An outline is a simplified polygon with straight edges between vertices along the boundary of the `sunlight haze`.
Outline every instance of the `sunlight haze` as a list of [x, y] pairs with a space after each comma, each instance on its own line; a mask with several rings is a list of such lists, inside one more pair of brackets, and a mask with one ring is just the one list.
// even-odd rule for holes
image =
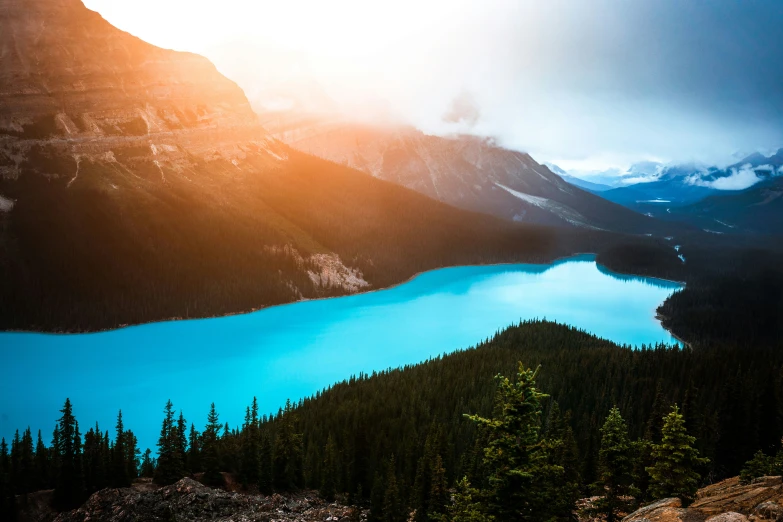
[[[146, 0], [131, 3], [108, 0], [87, 0], [85, 4], [119, 27], [159, 46], [204, 54], [244, 89], [256, 112], [287, 110], [337, 115], [355, 120], [406, 122], [433, 134], [467, 133], [495, 137], [500, 144], [576, 170], [603, 170], [649, 159], [666, 163], [692, 161], [724, 165], [752, 151], [775, 151], [783, 142], [783, 96], [772, 87], [780, 84], [781, 6], [773, 2], [713, 2], [710, 11], [672, 1], [627, 3], [604, 0], [586, 6], [582, 2], [440, 1], [363, 2], [354, 0], [277, 2]], [[470, 99], [474, 118], [444, 121], [457, 99]], [[758, 33], [767, 35], [763, 47], [749, 37]]]

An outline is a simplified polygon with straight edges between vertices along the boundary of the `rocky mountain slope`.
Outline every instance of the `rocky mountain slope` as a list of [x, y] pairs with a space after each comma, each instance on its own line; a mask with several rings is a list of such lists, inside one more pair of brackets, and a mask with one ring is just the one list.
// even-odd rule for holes
[[599, 234], [579, 234], [514, 224], [454, 208], [355, 170], [297, 152], [269, 135], [259, 124], [242, 91], [200, 56], [157, 48], [115, 28], [77, 0], [0, 0], [0, 280], [0, 329], [85, 331], [177, 317], [201, 317], [251, 310], [262, 306], [394, 284], [420, 271], [447, 265], [520, 260], [541, 261], [577, 251], [597, 251], [610, 237]]
[[386, 127], [348, 123], [338, 120], [311, 118], [288, 114], [262, 114], [262, 123], [277, 137], [299, 150], [367, 172], [377, 178], [394, 182], [441, 201], [469, 210], [491, 214], [506, 219], [520, 222], [610, 230], [641, 234], [671, 231], [674, 227], [629, 210], [605, 200], [564, 180], [526, 154], [497, 146], [490, 140], [471, 136], [443, 137], [427, 135], [413, 128], [397, 126]]
[[678, 498], [663, 499], [644, 507], [625, 517], [622, 522], [780, 522], [783, 518], [783, 485], [780, 477], [762, 477], [746, 485], [740, 484], [737, 476], [706, 487], [699, 490], [696, 500], [685, 508]]

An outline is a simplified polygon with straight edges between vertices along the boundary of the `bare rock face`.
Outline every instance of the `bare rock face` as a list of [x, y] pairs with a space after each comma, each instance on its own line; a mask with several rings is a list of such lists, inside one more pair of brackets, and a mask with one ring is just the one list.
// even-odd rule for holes
[[244, 142], [269, 142], [241, 89], [218, 72], [208, 60], [195, 54], [171, 51], [154, 46], [114, 27], [78, 0], [0, 0], [0, 177], [17, 178], [36, 145], [53, 147], [59, 154], [71, 156], [76, 164], [85, 159], [110, 163], [116, 159], [118, 149], [139, 148], [160, 165], [167, 161], [185, 168], [187, 153], [235, 160], [243, 155], [238, 145]]
[[673, 522], [682, 520], [686, 510], [682, 508], [682, 504], [679, 498], [667, 498], [655, 502], [641, 508], [623, 519], [623, 522]]
[[734, 477], [701, 489], [698, 494], [697, 499], [689, 508], [698, 510], [709, 515], [715, 515], [731, 511], [750, 515], [756, 507], [768, 501], [780, 502], [783, 497], [783, 486], [780, 477], [762, 477], [746, 485], [740, 484], [738, 477]]
[[783, 484], [780, 477], [762, 477], [747, 485], [740, 484], [738, 476], [700, 489], [696, 500], [686, 508], [682, 508], [680, 500], [675, 498], [664, 499], [643, 507], [624, 518], [623, 522], [772, 522], [783, 522]]
[[126, 522], [141, 521], [152, 522], [187, 521], [191, 522], [227, 520], [253, 522], [269, 521], [288, 522], [308, 522], [361, 520], [361, 513], [354, 508], [324, 502], [315, 495], [306, 493], [288, 496], [274, 495], [270, 497], [227, 492], [212, 489], [186, 477], [173, 485], [154, 490], [139, 490], [131, 488], [102, 490], [92, 495], [80, 509], [58, 515], [54, 522]]

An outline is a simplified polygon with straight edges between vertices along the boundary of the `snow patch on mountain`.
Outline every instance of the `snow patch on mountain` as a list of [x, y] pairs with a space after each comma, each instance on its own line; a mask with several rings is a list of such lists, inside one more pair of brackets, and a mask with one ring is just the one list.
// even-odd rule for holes
[[537, 207], [548, 211], [556, 215], [562, 219], [576, 226], [593, 229], [598, 229], [598, 228], [588, 224], [588, 220], [577, 211], [567, 206], [555, 201], [549, 199], [520, 192], [512, 189], [502, 184], [495, 182], [496, 186], [504, 190], [517, 198]]

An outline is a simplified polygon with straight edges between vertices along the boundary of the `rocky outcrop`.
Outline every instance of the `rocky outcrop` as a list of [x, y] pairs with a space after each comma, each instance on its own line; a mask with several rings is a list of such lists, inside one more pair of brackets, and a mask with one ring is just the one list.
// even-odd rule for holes
[[696, 500], [686, 508], [682, 507], [679, 499], [673, 498], [661, 500], [643, 507], [624, 518], [622, 522], [779, 522], [783, 522], [783, 483], [780, 477], [762, 477], [746, 485], [740, 484], [738, 476], [706, 487], [699, 490]]
[[191, 154], [234, 161], [245, 156], [244, 144], [252, 142], [269, 149], [273, 142], [261, 128], [242, 90], [234, 83], [219, 73], [213, 64], [201, 56], [159, 48], [114, 27], [77, 0], [0, 0], [0, 177], [17, 179], [36, 146], [54, 148], [58, 154], [70, 157], [77, 166], [86, 159], [116, 165], [119, 149], [138, 149], [160, 168], [165, 163], [184, 169], [193, 165]]
[[170, 486], [152, 490], [143, 488], [106, 489], [93, 494], [82, 507], [76, 510], [60, 514], [54, 522], [133, 522], [138, 521], [153, 522], [186, 521], [190, 522], [213, 521], [274, 522], [358, 521], [365, 517], [358, 509], [320, 500], [314, 493], [303, 493], [286, 496], [277, 495], [265, 496], [222, 491], [209, 488], [189, 478], [185, 478]]

